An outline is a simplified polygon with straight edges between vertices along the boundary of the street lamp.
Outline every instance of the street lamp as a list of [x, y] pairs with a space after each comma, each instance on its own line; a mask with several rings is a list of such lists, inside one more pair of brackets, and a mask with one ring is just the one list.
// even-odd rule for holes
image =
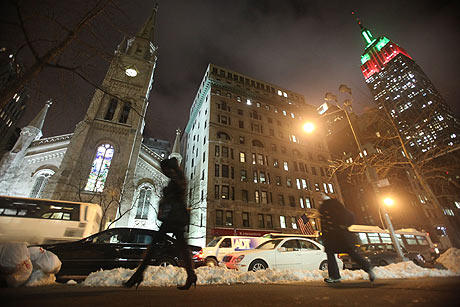
[[315, 129], [315, 125], [313, 123], [309, 122], [305, 123], [303, 127], [304, 131], [308, 133], [312, 133]]
[[393, 206], [394, 204], [394, 200], [392, 198], [388, 197], [386, 197], [385, 199], [384, 197], [383, 203], [387, 206]]
[[[404, 256], [401, 248], [395, 234], [394, 229], [385, 206], [380, 204], [381, 199], [380, 196], [380, 191], [377, 183], [379, 180], [377, 175], [375, 171], [369, 164], [366, 155], [363, 150], [352, 123], [349, 116], [347, 108], [350, 108], [351, 112], [353, 98], [351, 89], [346, 85], [342, 84], [339, 88], [340, 93], [348, 93], [351, 99], [344, 100], [342, 108], [338, 104], [338, 100], [337, 96], [329, 92], [325, 94], [325, 101], [334, 101], [337, 108], [345, 113], [347, 120], [360, 154], [364, 161], [365, 169], [366, 173], [366, 177], [368, 181], [371, 185], [373, 189], [375, 196], [379, 203], [379, 207], [383, 214], [388, 230], [389, 230], [391, 239], [395, 247], [397, 254], [398, 258], [404, 261], [407, 260]], [[382, 202], [387, 205], [394, 204], [394, 202], [391, 198], [387, 198]]]

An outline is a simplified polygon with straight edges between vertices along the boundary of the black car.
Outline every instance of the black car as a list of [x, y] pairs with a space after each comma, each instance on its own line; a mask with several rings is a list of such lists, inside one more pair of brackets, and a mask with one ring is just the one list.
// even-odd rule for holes
[[[52, 252], [58, 256], [62, 263], [61, 269], [57, 275], [60, 276], [82, 276], [101, 269], [108, 270], [120, 267], [133, 269], [139, 265], [156, 232], [152, 230], [133, 228], [111, 228], [78, 241], [65, 243], [42, 245], [40, 246]], [[149, 265], [165, 266], [168, 265], [183, 266], [183, 260], [178, 249], [176, 247], [176, 240], [165, 234], [155, 246], [155, 251]], [[202, 248], [195, 246], [189, 246], [193, 254], [199, 252]]]
[[[359, 246], [358, 251], [364, 258], [370, 262], [371, 266], [384, 266], [396, 262], [397, 254], [393, 244], [387, 243], [377, 243], [373, 244], [364, 244]], [[403, 252], [404, 256], [418, 265], [424, 266], [425, 262], [423, 257], [417, 253], [408, 252], [404, 247], [401, 247]], [[344, 266], [344, 269], [355, 269], [360, 268], [356, 263], [352, 261], [348, 254], [340, 254], [340, 258], [343, 262]]]

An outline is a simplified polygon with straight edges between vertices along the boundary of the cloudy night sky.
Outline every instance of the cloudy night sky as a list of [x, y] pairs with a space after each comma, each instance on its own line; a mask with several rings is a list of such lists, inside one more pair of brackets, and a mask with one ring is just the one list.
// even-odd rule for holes
[[[354, 10], [368, 29], [376, 36], [384, 35], [405, 49], [422, 68], [454, 111], [456, 117], [460, 116], [460, 73], [459, 40], [460, 34], [459, 1], [261, 1], [212, 0], [202, 1], [160, 0], [154, 42], [159, 48], [153, 88], [150, 96], [144, 136], [173, 140], [175, 129], [186, 125], [190, 108], [208, 63], [213, 63], [241, 73], [303, 94], [309, 104], [317, 106], [323, 102], [325, 91], [338, 92], [339, 85], [343, 83], [352, 88], [357, 112], [375, 106], [360, 70], [360, 57], [365, 47], [358, 26], [350, 12]], [[26, 125], [50, 96], [55, 102], [49, 111], [43, 132], [45, 137], [73, 132], [75, 125], [82, 119], [95, 89], [76, 77], [55, 69], [47, 69], [33, 83], [27, 111], [21, 122], [21, 126]], [[92, 30], [101, 38], [100, 47], [111, 56], [125, 34], [132, 35], [142, 26], [154, 7], [154, 1], [119, 1], [94, 23]], [[32, 0], [32, 6], [24, 11], [42, 10], [55, 12], [61, 21], [70, 23], [80, 17], [85, 7], [76, 7], [86, 1], [39, 1], [40, 5]], [[2, 27], [1, 40], [3, 45], [17, 49], [23, 43], [23, 37], [12, 28]], [[109, 65], [108, 59], [92, 57], [91, 79], [100, 84]], [[2, 12], [7, 12], [3, 19], [14, 20], [16, 12], [6, 4]], [[25, 50], [19, 56], [26, 66], [30, 55]], [[47, 32], [34, 24], [30, 31]]]

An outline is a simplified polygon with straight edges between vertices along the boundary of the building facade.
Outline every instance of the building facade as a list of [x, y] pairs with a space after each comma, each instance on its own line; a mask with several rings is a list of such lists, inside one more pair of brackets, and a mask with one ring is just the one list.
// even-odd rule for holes
[[328, 168], [329, 152], [323, 137], [316, 135], [307, 135], [302, 129], [304, 122], [317, 117], [315, 108], [305, 103], [302, 95], [215, 65], [209, 64], [192, 106], [182, 142], [185, 172], [189, 182], [188, 200], [191, 213], [189, 240], [192, 244], [203, 245], [217, 235], [260, 235], [271, 232], [300, 233], [296, 218], [305, 213], [314, 229], [318, 232], [320, 228], [317, 208], [321, 201], [321, 191], [341, 200], [341, 194], [335, 176], [330, 176]]

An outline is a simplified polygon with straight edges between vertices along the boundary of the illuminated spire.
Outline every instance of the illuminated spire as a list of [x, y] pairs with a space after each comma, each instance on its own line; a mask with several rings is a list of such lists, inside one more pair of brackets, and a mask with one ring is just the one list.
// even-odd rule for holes
[[48, 99], [50, 100], [46, 101], [45, 105], [41, 110], [34, 118], [29, 124], [28, 127], [34, 127], [40, 130], [41, 131], [43, 127], [44, 123], [47, 113], [48, 109], [52, 104], [52, 99]]
[[363, 26], [361, 21], [354, 11], [352, 11], [352, 14], [355, 18], [357, 22], [360, 27], [361, 31], [361, 33], [367, 45], [368, 46], [374, 42], [375, 40], [375, 39], [369, 29], [368, 29]]
[[156, 17], [156, 14], [158, 10], [158, 3], [156, 3], [154, 8], [150, 16], [141, 29], [137, 35], [139, 37], [144, 38], [148, 40], [153, 43], [154, 37], [154, 33]]

